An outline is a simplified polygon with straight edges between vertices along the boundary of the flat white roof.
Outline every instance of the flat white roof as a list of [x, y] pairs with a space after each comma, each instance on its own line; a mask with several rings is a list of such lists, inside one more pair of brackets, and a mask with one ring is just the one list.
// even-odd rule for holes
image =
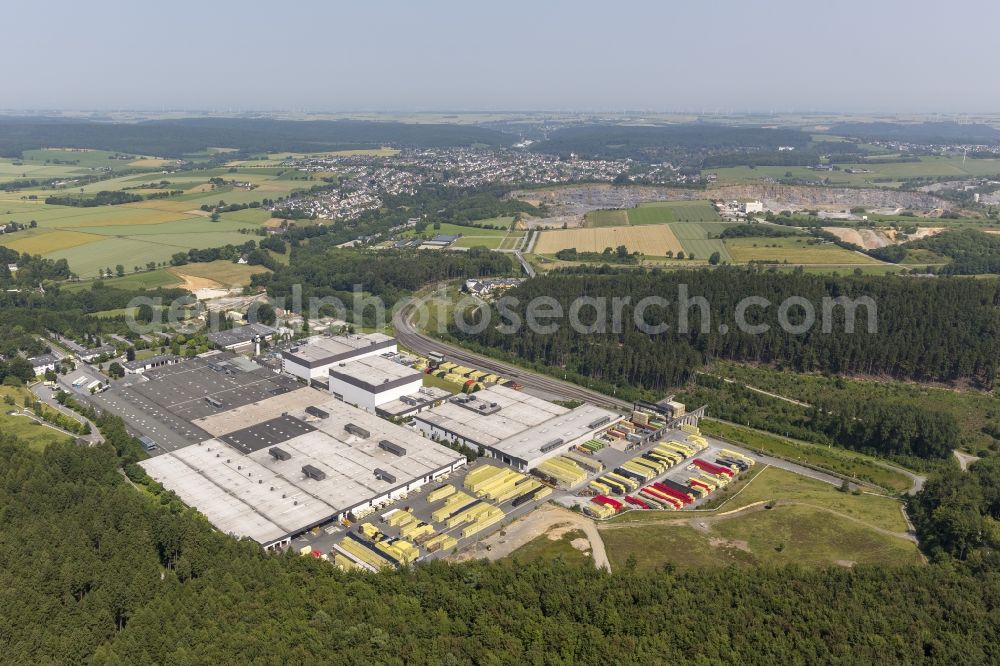
[[[454, 399], [414, 416], [416, 420], [437, 426], [458, 436], [484, 446], [489, 446], [570, 411], [566, 408], [530, 395], [499, 385], [494, 385], [470, 395], [476, 399], [466, 404], [470, 406], [484, 405], [489, 407], [494, 403], [500, 408], [492, 413], [480, 413], [456, 403]], [[468, 396], [458, 396], [459, 401]]]
[[305, 339], [300, 345], [283, 352], [284, 358], [301, 365], [312, 367], [347, 359], [358, 353], [362, 353], [369, 348], [376, 349], [388, 348], [395, 344], [395, 339], [381, 333], [372, 333], [367, 335], [317, 336]]
[[363, 388], [378, 391], [381, 387], [390, 388], [414, 382], [422, 382], [422, 373], [419, 371], [381, 356], [371, 356], [360, 359], [355, 359], [338, 363], [330, 367], [329, 372], [331, 376], [355, 385], [364, 385]]
[[[304, 388], [198, 420], [203, 427], [217, 437], [264, 422], [281, 415], [309, 424], [312, 429], [274, 444], [291, 457], [284, 461], [271, 456], [269, 445], [245, 455], [233, 447], [215, 438], [140, 462], [150, 476], [178, 494], [184, 502], [199, 509], [218, 529], [266, 544], [301, 531], [464, 460], [462, 455], [409, 430], [333, 398], [327, 393], [310, 388]], [[308, 464], [327, 475], [321, 480], [306, 478], [301, 469]], [[405, 455], [396, 455], [378, 446], [383, 439], [405, 449]], [[394, 482], [375, 478], [376, 467], [396, 477]], [[345, 429], [346, 424], [353, 424], [352, 432]], [[367, 438], [356, 433], [367, 430]]]
[[[563, 451], [572, 443], [584, 437], [591, 437], [596, 430], [605, 428], [623, 418], [618, 413], [585, 403], [564, 414], [534, 426], [494, 444], [493, 448], [505, 454], [526, 461], [531, 467], [533, 462]], [[555, 448], [547, 448], [551, 443]], [[561, 443], [555, 444], [560, 439]]]
[[433, 402], [443, 400], [453, 395], [452, 393], [441, 388], [435, 387], [421, 387], [417, 392], [392, 401], [390, 401], [378, 406], [378, 411], [389, 415], [396, 416], [404, 414], [425, 406]]

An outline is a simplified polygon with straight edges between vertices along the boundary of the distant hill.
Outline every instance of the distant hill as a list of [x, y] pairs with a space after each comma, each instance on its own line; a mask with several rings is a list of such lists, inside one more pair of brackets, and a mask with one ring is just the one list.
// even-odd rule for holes
[[296, 121], [265, 119], [199, 118], [148, 121], [136, 123], [115, 123], [44, 118], [0, 118], [0, 156], [19, 157], [24, 150], [50, 147], [89, 148], [166, 157], [177, 157], [215, 147], [235, 148], [248, 153], [273, 152], [315, 152], [335, 150], [372, 148], [388, 145], [399, 147], [448, 147], [473, 145], [502, 146], [513, 144], [516, 138], [493, 129], [465, 125], [359, 121], [351, 120], [321, 121]]
[[1000, 130], [983, 124], [971, 124], [943, 121], [905, 124], [884, 122], [858, 123], [844, 123], [833, 126], [829, 131], [833, 134], [853, 137], [869, 140], [887, 140], [917, 143], [983, 143], [996, 144], [1000, 143]]

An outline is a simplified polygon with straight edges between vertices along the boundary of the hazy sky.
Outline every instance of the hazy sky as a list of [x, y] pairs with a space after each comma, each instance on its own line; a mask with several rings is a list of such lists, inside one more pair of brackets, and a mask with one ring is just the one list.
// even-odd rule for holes
[[994, 0], [818, 0], [500, 1], [287, 0], [283, 2], [252, 0], [147, 1], [13, 0], [4, 8], [3, 73], [0, 77], [0, 109], [300, 109], [312, 111], [393, 110], [649, 110], [670, 111], [819, 110], [1000, 112], [1000, 4]]

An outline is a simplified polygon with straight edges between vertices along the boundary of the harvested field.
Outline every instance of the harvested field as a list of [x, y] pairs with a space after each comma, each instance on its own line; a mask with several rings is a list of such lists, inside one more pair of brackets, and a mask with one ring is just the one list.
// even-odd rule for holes
[[535, 254], [551, 254], [563, 249], [574, 248], [582, 252], [600, 252], [609, 247], [614, 248], [624, 245], [630, 253], [638, 251], [651, 256], [664, 256], [669, 252], [676, 253], [684, 249], [674, 234], [669, 225], [644, 225], [557, 230], [541, 232], [534, 249]]
[[33, 254], [45, 254], [92, 243], [104, 239], [100, 235], [64, 230], [55, 231], [39, 230], [32, 230], [24, 232], [17, 232], [8, 236], [11, 240], [4, 239], [3, 243], [6, 247], [19, 252]]

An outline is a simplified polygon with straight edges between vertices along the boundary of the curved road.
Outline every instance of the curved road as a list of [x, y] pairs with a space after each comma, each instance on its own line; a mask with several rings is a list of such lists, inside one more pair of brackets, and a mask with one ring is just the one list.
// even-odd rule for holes
[[459, 347], [433, 339], [415, 329], [410, 320], [412, 316], [412, 305], [401, 309], [394, 314], [393, 323], [397, 340], [400, 344], [416, 353], [424, 355], [435, 352], [445, 355], [449, 361], [495, 373], [514, 380], [523, 386], [526, 392], [545, 398], [552, 398], [583, 401], [610, 409], [623, 411], [632, 409], [632, 403], [595, 391], [474, 353]]

